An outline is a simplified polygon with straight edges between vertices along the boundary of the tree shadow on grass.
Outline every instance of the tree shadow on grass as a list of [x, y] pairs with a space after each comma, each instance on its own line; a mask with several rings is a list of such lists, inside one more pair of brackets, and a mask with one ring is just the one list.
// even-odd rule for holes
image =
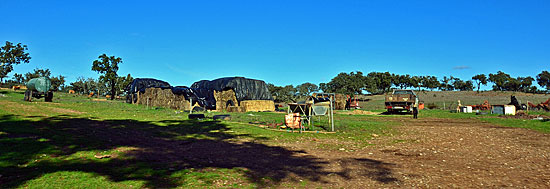
[[[146, 182], [144, 187], [159, 188], [167, 188], [180, 186], [182, 181], [172, 178], [173, 174], [181, 170], [214, 168], [243, 168], [246, 179], [260, 186], [264, 185], [264, 177], [271, 180], [270, 185], [279, 183], [284, 179], [298, 177], [318, 182], [325, 182], [323, 176], [333, 173], [349, 179], [348, 169], [344, 167], [342, 172], [328, 172], [322, 167], [329, 162], [298, 151], [249, 141], [262, 140], [266, 138], [234, 133], [226, 124], [217, 121], [169, 120], [157, 122], [130, 120], [96, 120], [64, 116], [41, 118], [36, 121], [18, 118], [11, 115], [0, 116], [0, 184], [4, 187], [17, 187], [45, 174], [61, 171], [83, 171], [105, 176], [113, 181], [141, 180]], [[374, 160], [364, 159], [346, 160], [347, 165], [356, 162], [363, 166], [370, 178], [383, 183], [398, 180], [390, 176], [392, 171]], [[87, 151], [98, 152], [114, 150], [124, 147], [121, 157], [114, 156], [104, 161], [88, 157], [72, 158], [56, 158], [70, 156]], [[40, 155], [53, 157], [34, 162]], [[167, 126], [158, 126], [158, 122]], [[249, 138], [249, 140], [239, 140], [242, 138]]]

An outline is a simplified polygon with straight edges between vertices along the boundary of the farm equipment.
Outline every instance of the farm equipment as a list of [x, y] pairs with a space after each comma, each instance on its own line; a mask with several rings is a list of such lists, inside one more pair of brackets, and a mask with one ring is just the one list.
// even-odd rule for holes
[[360, 106], [356, 97], [351, 97], [350, 95], [346, 95], [347, 100], [346, 101], [346, 109], [360, 109]]
[[45, 98], [45, 102], [52, 102], [53, 96], [53, 92], [49, 89], [51, 89], [51, 81], [46, 77], [37, 77], [39, 78], [34, 78], [28, 81], [26, 85], [27, 89], [25, 92], [24, 96], [24, 100], [29, 102], [32, 101], [32, 97], [38, 98], [38, 99], [43, 97]]
[[395, 112], [402, 111], [412, 112], [413, 108], [416, 103], [419, 103], [419, 100], [417, 96], [414, 92], [413, 90], [394, 90], [391, 95], [386, 95], [385, 98], [385, 104], [387, 111], [391, 113]]
[[510, 105], [514, 105], [517, 111], [518, 110], [527, 110], [527, 105], [525, 104], [520, 104], [520, 103], [515, 96], [511, 96], [511, 103], [507, 104]]
[[486, 100], [482, 103], [484, 104], [475, 105], [471, 105], [473, 110], [490, 110], [492, 106], [489, 104], [488, 100]]
[[543, 102], [539, 104], [535, 105], [529, 102], [528, 103], [528, 104], [531, 109], [540, 110], [550, 111], [550, 97], [549, 99], [544, 102]]

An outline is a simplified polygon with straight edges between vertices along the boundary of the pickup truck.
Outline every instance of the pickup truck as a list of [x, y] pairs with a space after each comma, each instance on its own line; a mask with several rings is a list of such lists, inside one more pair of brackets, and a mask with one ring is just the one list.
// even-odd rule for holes
[[387, 111], [387, 112], [392, 113], [402, 111], [412, 112], [413, 108], [416, 103], [419, 103], [419, 100], [417, 96], [413, 90], [395, 90], [390, 94], [385, 96], [385, 104]]

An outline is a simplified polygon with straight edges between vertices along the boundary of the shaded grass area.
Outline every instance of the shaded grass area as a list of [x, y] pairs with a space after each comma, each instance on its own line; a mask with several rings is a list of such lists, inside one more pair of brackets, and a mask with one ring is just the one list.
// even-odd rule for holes
[[[247, 184], [261, 185], [264, 178], [269, 178], [270, 182], [276, 183], [290, 174], [295, 174], [318, 182], [323, 174], [329, 174], [320, 169], [325, 162], [313, 157], [297, 157], [302, 152], [253, 142], [266, 139], [245, 134], [236, 134], [229, 132], [231, 128], [222, 123], [213, 121], [201, 122], [187, 120], [169, 122], [170, 126], [160, 127], [149, 122], [130, 120], [94, 120], [61, 116], [42, 118], [36, 121], [22, 119], [9, 115], [3, 115], [1, 119], [0, 160], [2, 185], [7, 187], [27, 186], [40, 181], [26, 182], [35, 179], [46, 179], [44, 175], [59, 179], [58, 174], [73, 172], [78, 174], [91, 173], [88, 177], [96, 178], [92, 175], [100, 175], [114, 183], [130, 181], [129, 185], [158, 188], [173, 187], [191, 183], [184, 179], [190, 177], [204, 177], [203, 181], [208, 185], [214, 184], [206, 182], [212, 177], [221, 177], [219, 173], [210, 170], [221, 169], [222, 172], [229, 172], [229, 177]], [[232, 142], [236, 138], [252, 139], [252, 141]], [[96, 155], [109, 155], [111, 158], [99, 159]]]
[[[211, 120], [188, 120], [186, 113], [160, 108], [149, 109], [142, 106], [127, 104], [115, 101], [93, 101], [80, 95], [55, 94], [54, 103], [34, 102], [23, 102], [21, 92], [6, 92], [0, 101], [4, 106], [0, 106], [0, 183], [1, 187], [44, 188], [70, 188], [74, 187], [119, 188], [225, 187], [230, 188], [250, 188], [279, 185], [295, 187], [299, 177], [306, 182], [326, 183], [324, 176], [331, 174], [349, 179], [350, 168], [339, 171], [328, 171], [323, 168], [329, 161], [309, 155], [304, 151], [287, 149], [279, 144], [292, 141], [311, 141], [315, 139], [333, 140], [337, 144], [341, 142], [357, 147], [366, 146], [371, 133], [388, 133], [389, 128], [388, 124], [363, 116], [348, 116], [338, 117], [342, 131], [337, 134], [324, 134], [275, 132], [252, 126]], [[361, 158], [344, 158], [339, 161], [363, 165], [360, 169], [378, 182], [392, 182], [396, 180], [385, 162]], [[272, 113], [253, 113], [259, 116], [250, 116], [246, 114], [235, 115], [236, 119], [241, 116], [241, 122], [247, 122], [249, 118], [282, 121], [282, 114]], [[335, 148], [331, 142], [327, 148]]]

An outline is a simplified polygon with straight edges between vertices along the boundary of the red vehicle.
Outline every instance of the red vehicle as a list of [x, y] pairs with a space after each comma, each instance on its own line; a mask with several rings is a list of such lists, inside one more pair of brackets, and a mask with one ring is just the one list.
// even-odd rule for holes
[[346, 103], [346, 109], [360, 109], [360, 106], [358, 102], [356, 97], [350, 97], [350, 95], [346, 95], [347, 98]]

